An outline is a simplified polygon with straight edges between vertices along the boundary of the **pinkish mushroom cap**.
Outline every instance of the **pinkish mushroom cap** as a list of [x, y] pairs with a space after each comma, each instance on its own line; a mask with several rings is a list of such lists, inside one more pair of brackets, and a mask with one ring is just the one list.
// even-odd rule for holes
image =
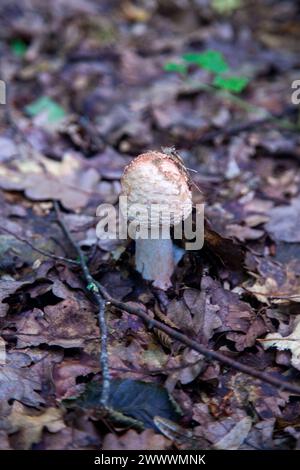
[[160, 152], [150, 151], [135, 158], [125, 169], [121, 180], [122, 188], [122, 195], [127, 197], [126, 206], [120, 204], [121, 213], [126, 216], [128, 221], [132, 221], [149, 230], [155, 225], [160, 228], [164, 228], [164, 235], [154, 239], [150, 236], [146, 239], [141, 239], [137, 232], [136, 239], [136, 268], [142, 275], [144, 279], [154, 281], [154, 286], [165, 289], [171, 286], [171, 276], [174, 270], [175, 264], [173, 245], [170, 236], [170, 226], [179, 224], [191, 214], [192, 208], [192, 196], [189, 186], [189, 179], [183, 164], [171, 156]]

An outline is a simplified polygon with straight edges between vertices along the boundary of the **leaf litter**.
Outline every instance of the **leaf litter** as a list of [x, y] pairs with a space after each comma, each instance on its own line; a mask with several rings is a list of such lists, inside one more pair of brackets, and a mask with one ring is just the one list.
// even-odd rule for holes
[[[297, 58], [295, 44], [299, 43], [296, 6], [290, 3], [279, 26], [277, 19], [281, 14], [279, 3], [270, 11], [268, 2], [247, 6], [254, 13], [241, 16], [243, 5], [233, 1], [226, 11], [218, 1], [204, 7], [190, 1], [188, 9], [174, 0], [162, 9], [158, 0], [138, 7], [130, 1], [118, 8], [108, 1], [101, 2], [101, 15], [96, 1], [70, 3], [59, 9], [25, 0], [16, 9], [0, 6], [3, 49], [1, 68], [10, 84], [9, 102], [1, 122], [0, 153], [0, 277], [0, 387], [1, 407], [0, 448], [5, 449], [173, 449], [299, 449], [299, 397], [247, 376], [199, 354], [159, 331], [147, 328], [140, 319], [111, 305], [107, 306], [109, 357], [112, 379], [111, 405], [116, 415], [106, 428], [99, 413], [101, 374], [98, 358], [100, 345], [95, 306], [81, 279], [78, 266], [44, 256], [22, 240], [64, 259], [75, 255], [54, 220], [53, 201], [59, 201], [72, 235], [83, 250], [93, 274], [115, 298], [145, 309], [150, 315], [204, 345], [246, 365], [299, 385], [299, 243], [299, 135], [295, 110], [290, 111], [290, 85], [295, 77]], [[175, 145], [188, 167], [197, 171], [191, 176], [202, 192], [194, 191], [194, 200], [206, 200], [205, 246], [200, 252], [186, 253], [174, 272], [172, 289], [163, 297], [133, 271], [133, 245], [96, 241], [96, 207], [103, 202], [117, 204], [123, 167], [141, 151]], [[272, 114], [285, 116], [255, 125], [253, 121]]]

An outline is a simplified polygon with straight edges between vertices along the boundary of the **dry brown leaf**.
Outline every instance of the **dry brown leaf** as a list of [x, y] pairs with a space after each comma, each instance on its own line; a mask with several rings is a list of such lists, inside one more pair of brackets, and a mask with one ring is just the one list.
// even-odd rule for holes
[[55, 305], [50, 305], [44, 308], [44, 311], [37, 309], [24, 313], [18, 324], [18, 340], [17, 347], [22, 348], [31, 345], [38, 345], [44, 343], [50, 345], [60, 346], [64, 348], [85, 347], [92, 346], [92, 340], [97, 340], [99, 334], [96, 322], [91, 305], [87, 300], [80, 301], [70, 297]]
[[299, 291], [300, 287], [300, 282], [299, 277], [293, 269], [289, 269], [289, 265], [281, 270], [278, 276], [267, 275], [266, 277], [260, 276], [261, 277], [256, 276], [256, 280], [254, 284], [250, 285], [248, 281], [243, 285], [247, 291], [252, 293], [261, 302], [270, 305], [270, 303], [279, 304], [286, 304], [291, 302], [300, 303], [300, 297]]
[[139, 434], [138, 431], [130, 430], [121, 436], [118, 436], [114, 434], [107, 434], [104, 439], [103, 444], [103, 450], [164, 450], [170, 448], [171, 442], [163, 436], [155, 433], [153, 429], [148, 429]]
[[292, 354], [291, 364], [300, 371], [300, 314], [294, 319], [294, 329], [292, 333], [284, 338], [280, 333], [271, 333], [267, 335], [265, 339], [261, 340], [260, 341], [265, 349], [276, 347], [280, 351], [286, 350], [290, 350]]
[[215, 443], [214, 446], [215, 449], [224, 450], [235, 450], [239, 448], [246, 438], [250, 430], [252, 425], [252, 421], [250, 417], [245, 417], [240, 421], [222, 438]]
[[18, 435], [15, 442], [18, 449], [30, 449], [33, 444], [41, 441], [43, 429], [46, 428], [51, 432], [55, 433], [66, 427], [63, 421], [63, 411], [60, 409], [52, 407], [45, 410], [43, 413], [35, 414], [30, 409], [25, 407], [20, 403], [16, 401], [13, 405], [11, 414], [8, 419], [8, 421], [11, 427], [9, 432], [10, 434], [18, 432]]
[[8, 364], [0, 366], [0, 406], [5, 409], [8, 406], [7, 401], [13, 399], [21, 401], [26, 404], [31, 406], [35, 406], [39, 404], [44, 403], [44, 399], [37, 392], [41, 390], [42, 387], [41, 380], [36, 372], [29, 367], [24, 367], [18, 368]]
[[99, 173], [93, 168], [87, 168], [85, 162], [77, 155], [71, 153], [65, 154], [61, 162], [54, 161], [42, 156], [37, 156], [30, 161], [22, 159], [15, 161], [13, 169], [4, 164], [0, 166], [0, 187], [4, 189], [13, 190], [24, 190], [28, 198], [41, 201], [51, 199], [60, 200], [67, 209], [77, 210], [86, 206], [90, 198], [96, 190], [96, 186], [100, 179]]
[[84, 377], [91, 373], [95, 373], [99, 371], [99, 366], [98, 361], [93, 361], [92, 359], [82, 356], [79, 361], [74, 359], [65, 359], [62, 363], [55, 365], [53, 372], [53, 378], [55, 385], [56, 392], [56, 396], [61, 399], [72, 396], [78, 395], [78, 391], [80, 386], [76, 382], [77, 377], [80, 376]]
[[16, 281], [12, 278], [5, 280], [0, 280], [0, 317], [4, 317], [9, 309], [9, 305], [3, 302], [4, 299], [15, 292], [26, 283], [20, 281]]

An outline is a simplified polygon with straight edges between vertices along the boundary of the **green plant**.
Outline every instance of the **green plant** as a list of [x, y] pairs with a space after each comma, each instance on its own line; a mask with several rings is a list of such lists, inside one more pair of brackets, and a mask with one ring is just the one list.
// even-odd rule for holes
[[242, 0], [212, 0], [211, 3], [212, 8], [218, 13], [221, 14], [225, 15], [230, 14], [243, 6], [243, 4]]
[[[279, 126], [288, 129], [295, 129], [295, 125], [287, 119], [279, 118], [275, 117], [265, 109], [261, 107], [253, 105], [238, 95], [245, 90], [249, 83], [249, 79], [244, 76], [233, 74], [229, 65], [221, 52], [214, 50], [207, 50], [201, 53], [195, 52], [187, 53], [181, 56], [180, 60], [165, 63], [163, 67], [165, 71], [170, 72], [180, 73], [186, 84], [190, 88], [200, 89], [217, 95], [224, 99], [228, 99], [236, 105], [250, 113], [255, 113], [259, 119], [269, 118]], [[190, 80], [188, 76], [189, 68], [189, 63], [211, 72], [211, 83], [205, 83], [200, 81]]]
[[232, 74], [229, 64], [226, 61], [222, 53], [215, 50], [208, 50], [202, 53], [193, 52], [184, 54], [181, 62], [169, 62], [164, 65], [164, 70], [171, 72], [176, 72], [187, 75], [188, 71], [188, 64], [194, 64], [212, 73], [212, 81], [211, 85], [222, 90], [237, 94], [241, 93], [247, 86], [249, 82], [249, 79], [243, 76]]
[[28, 46], [22, 39], [18, 38], [15, 38], [10, 44], [10, 48], [14, 55], [18, 57], [22, 57], [25, 55], [28, 48]]
[[47, 96], [42, 96], [25, 107], [25, 111], [26, 111], [28, 115], [34, 117], [43, 113], [46, 117], [46, 121], [49, 123], [54, 123], [63, 119], [66, 115], [65, 110], [57, 103]]

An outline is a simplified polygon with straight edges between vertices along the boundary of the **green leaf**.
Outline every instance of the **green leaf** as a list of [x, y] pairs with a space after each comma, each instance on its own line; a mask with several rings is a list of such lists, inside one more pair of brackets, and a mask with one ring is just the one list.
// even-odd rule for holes
[[99, 292], [99, 290], [96, 284], [92, 282], [87, 285], [87, 289], [93, 292]]
[[215, 11], [221, 14], [228, 14], [238, 9], [242, 6], [242, 0], [212, 0], [212, 6]]
[[167, 62], [169, 63], [164, 64], [163, 69], [168, 72], [172, 72], [185, 73], [187, 72], [187, 67], [185, 64], [179, 63]]
[[250, 80], [245, 77], [237, 76], [223, 76], [219, 75], [214, 78], [213, 85], [219, 88], [235, 93], [240, 93], [245, 89], [249, 82], [249, 81]]
[[28, 48], [27, 44], [21, 39], [15, 39], [11, 42], [10, 46], [11, 50], [14, 54], [15, 55], [19, 57], [23, 57], [25, 54]]
[[222, 53], [215, 50], [208, 50], [202, 53], [188, 53], [183, 55], [183, 59], [190, 63], [193, 63], [211, 72], [216, 73], [222, 73], [228, 71], [229, 67], [224, 58]]
[[29, 105], [25, 107], [26, 112], [31, 116], [36, 116], [42, 113], [47, 115], [46, 116], [48, 123], [54, 123], [62, 119], [66, 116], [65, 110], [57, 103], [47, 96], [44, 96], [34, 101]]
[[[181, 415], [179, 408], [171, 397], [166, 389], [158, 384], [129, 379], [113, 379], [111, 383], [109, 402], [108, 405], [116, 411], [135, 419], [143, 424], [147, 428], [156, 428], [153, 420], [156, 415], [170, 420], [177, 421]], [[101, 387], [101, 383], [96, 382], [92, 382], [87, 385], [84, 393], [78, 398], [74, 400], [70, 399], [64, 400], [64, 404], [71, 407], [75, 405], [84, 408], [88, 408], [97, 409], [100, 405]]]

